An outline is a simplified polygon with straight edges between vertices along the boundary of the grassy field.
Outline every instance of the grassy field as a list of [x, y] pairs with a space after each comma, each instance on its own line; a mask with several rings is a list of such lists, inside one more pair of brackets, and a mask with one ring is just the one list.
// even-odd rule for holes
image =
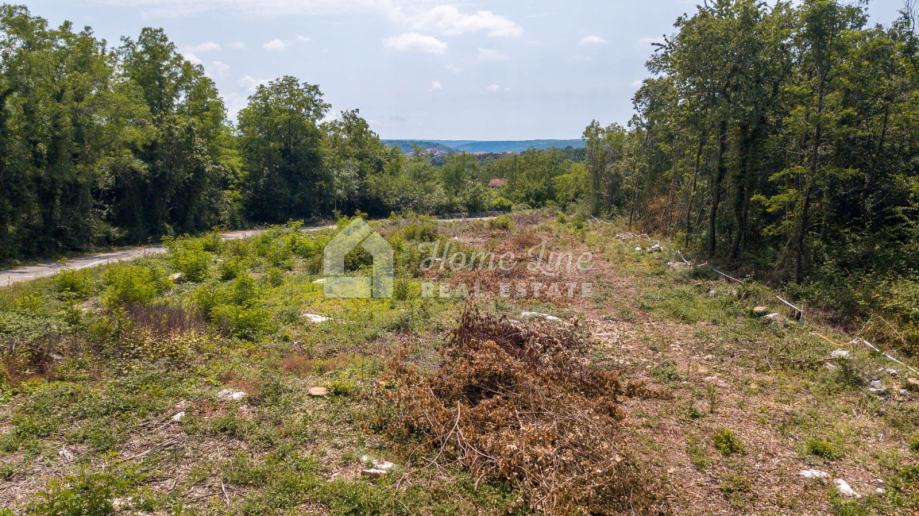
[[[321, 281], [322, 249], [336, 231], [305, 234], [292, 224], [247, 240], [221, 241], [217, 236], [171, 241], [166, 256], [57, 276], [0, 290], [0, 506], [10, 513], [73, 514], [131, 512], [247, 514], [296, 513], [429, 513], [584, 512], [909, 514], [919, 510], [919, 393], [915, 389], [916, 375], [809, 316], [806, 324], [793, 323], [767, 289], [750, 281], [732, 285], [708, 270], [675, 265], [667, 241], [662, 252], [647, 252], [648, 242], [612, 225], [541, 213], [453, 223], [398, 218], [373, 225], [395, 248], [396, 276], [393, 299], [326, 299]], [[442, 251], [449, 244], [452, 252], [510, 255], [507, 268], [476, 266], [455, 270], [429, 258], [433, 246]], [[591, 257], [584, 267], [537, 268], [540, 250]], [[471, 291], [470, 297], [422, 297], [429, 282], [451, 285], [450, 292]], [[348, 254], [348, 270], [366, 270], [371, 260], [364, 252]], [[758, 304], [786, 317], [774, 322], [752, 313]], [[367, 474], [372, 459], [395, 464], [387, 473]], [[859, 496], [846, 496], [836, 480], [844, 480]], [[803, 478], [801, 470], [826, 472], [826, 478]], [[849, 358], [830, 358], [837, 349], [847, 349]], [[311, 387], [325, 387], [325, 395], [310, 395]]]

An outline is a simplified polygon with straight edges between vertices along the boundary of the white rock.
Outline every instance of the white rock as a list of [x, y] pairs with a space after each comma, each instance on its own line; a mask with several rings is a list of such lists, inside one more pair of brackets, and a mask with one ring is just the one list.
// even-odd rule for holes
[[886, 388], [882, 382], [878, 379], [870, 381], [870, 385], [868, 390], [874, 393], [879, 394], [886, 392]]
[[898, 375], [898, 371], [894, 369], [882, 367], [878, 369], [878, 372], [885, 373], [893, 377], [897, 377]]
[[328, 395], [328, 389], [325, 387], [317, 386], [313, 386], [308, 389], [308, 394], [315, 397], [319, 397]]
[[179, 272], [171, 275], [170, 276], [170, 280], [173, 282], [181, 282], [184, 276], [183, 273]]
[[844, 496], [858, 498], [862, 498], [845, 480], [841, 479], [836, 479], [835, 482], [837, 488], [840, 494]]
[[178, 411], [184, 411], [188, 406], [188, 402], [185, 400], [181, 400], [175, 404], [174, 408]]
[[752, 309], [752, 313], [756, 316], [758, 317], [762, 317], [768, 314], [768, 307], [762, 306], [757, 306]]
[[636, 252], [641, 252], [642, 250], [643, 249], [639, 246], [636, 246], [634, 250]]
[[374, 469], [385, 470], [383, 471], [388, 471], [394, 468], [395, 464], [384, 460], [382, 461], [373, 460]]
[[766, 315], [765, 314], [765, 319], [772, 321], [780, 322], [784, 319], [782, 315], [778, 313], [770, 313]]
[[808, 469], [800, 471], [800, 476], [811, 479], [823, 479], [828, 478], [828, 473], [820, 470], [814, 469]]
[[330, 320], [330, 318], [321, 315], [309, 313], [304, 313], [302, 316], [311, 322], [317, 324], [326, 322]]
[[552, 315], [536, 312], [525, 311], [521, 313], [521, 316], [524, 320], [541, 319], [548, 321], [557, 322], [563, 321], [560, 318]]
[[181, 411], [172, 416], [171, 420], [174, 422], [181, 422], [185, 417], [185, 412]]
[[886, 492], [884, 488], [880, 487], [879, 487], [875, 489], [875, 493], [879, 494], [883, 494]]
[[647, 250], [650, 252], [659, 252], [663, 251], [663, 247], [659, 243], [655, 243]]
[[381, 469], [374, 468], [369, 469], [364, 469], [360, 472], [364, 476], [378, 478], [386, 476], [390, 471]]
[[58, 455], [63, 461], [68, 463], [74, 461], [75, 457], [73, 453], [66, 449], [66, 447], [61, 447], [58, 451]]
[[222, 401], [239, 401], [243, 399], [247, 396], [247, 392], [231, 389], [223, 389], [217, 393], [217, 398]]
[[324, 278], [320, 278], [320, 279], [315, 280], [311, 283], [316, 284], [324, 284], [326, 280]]
[[851, 353], [847, 350], [843, 349], [837, 349], [831, 353], [830, 358], [833, 359], [848, 359], [851, 357]]
[[688, 269], [692, 266], [691, 265], [685, 262], [670, 261], [667, 264], [669, 268], [679, 270]]

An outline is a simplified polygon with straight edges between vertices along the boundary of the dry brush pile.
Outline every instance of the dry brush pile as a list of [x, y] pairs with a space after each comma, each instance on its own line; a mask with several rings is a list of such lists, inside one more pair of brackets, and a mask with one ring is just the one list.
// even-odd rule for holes
[[588, 342], [585, 332], [576, 325], [566, 327], [532, 326], [467, 310], [442, 352], [443, 359], [437, 370], [425, 377], [402, 361], [393, 368], [398, 386], [393, 395], [398, 412], [394, 429], [422, 439], [428, 459], [439, 464], [457, 461], [478, 479], [508, 481], [522, 494], [521, 503], [534, 510], [552, 513], [603, 513], [623, 511], [647, 511], [653, 505], [647, 479], [630, 458], [618, 426], [623, 415], [617, 399], [623, 392], [616, 373], [591, 368], [587, 360]]

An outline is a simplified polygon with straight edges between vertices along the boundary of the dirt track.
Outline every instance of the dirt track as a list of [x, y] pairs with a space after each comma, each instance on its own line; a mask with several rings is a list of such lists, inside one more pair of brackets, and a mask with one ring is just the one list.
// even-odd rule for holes
[[[142, 257], [162, 254], [167, 251], [163, 245], [151, 245], [128, 248], [121, 250], [91, 254], [69, 259], [63, 262], [46, 262], [23, 267], [0, 271], [0, 287], [5, 287], [14, 284], [51, 276], [62, 270], [76, 270], [100, 266], [117, 262], [134, 260]], [[263, 230], [241, 230], [221, 233], [222, 238], [226, 240], [235, 240], [247, 238], [260, 234]], [[303, 231], [314, 231], [335, 226], [306, 227]]]
[[[163, 254], [167, 251], [163, 245], [151, 245], [128, 248], [123, 250], [89, 254], [84, 256], [68, 259], [63, 262], [48, 262], [0, 271], [0, 288], [53, 275], [62, 270], [77, 270], [105, 265], [123, 261], [130, 261], [146, 256]], [[223, 240], [238, 240], [252, 237], [262, 233], [265, 229], [241, 230], [220, 233]], [[304, 227], [303, 231], [310, 232], [334, 228], [334, 225]], [[439, 222], [452, 222], [466, 220], [463, 218], [439, 219]], [[482, 220], [495, 218], [491, 215], [466, 217]]]

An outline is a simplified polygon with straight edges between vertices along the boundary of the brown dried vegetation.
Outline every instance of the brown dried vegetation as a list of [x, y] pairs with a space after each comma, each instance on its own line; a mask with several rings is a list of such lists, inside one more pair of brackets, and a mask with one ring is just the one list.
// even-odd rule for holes
[[392, 395], [399, 414], [391, 431], [421, 438], [433, 463], [457, 461], [479, 479], [507, 481], [522, 494], [521, 503], [534, 510], [551, 513], [607, 513], [613, 511], [647, 511], [653, 506], [652, 487], [629, 457], [618, 425], [623, 416], [616, 400], [622, 391], [617, 374], [589, 367], [586, 357], [589, 345], [585, 332], [578, 324], [562, 327], [521, 325], [503, 318], [499, 319], [468, 309], [442, 352], [443, 362], [434, 373], [424, 377], [403, 362], [393, 366], [397, 387]]

